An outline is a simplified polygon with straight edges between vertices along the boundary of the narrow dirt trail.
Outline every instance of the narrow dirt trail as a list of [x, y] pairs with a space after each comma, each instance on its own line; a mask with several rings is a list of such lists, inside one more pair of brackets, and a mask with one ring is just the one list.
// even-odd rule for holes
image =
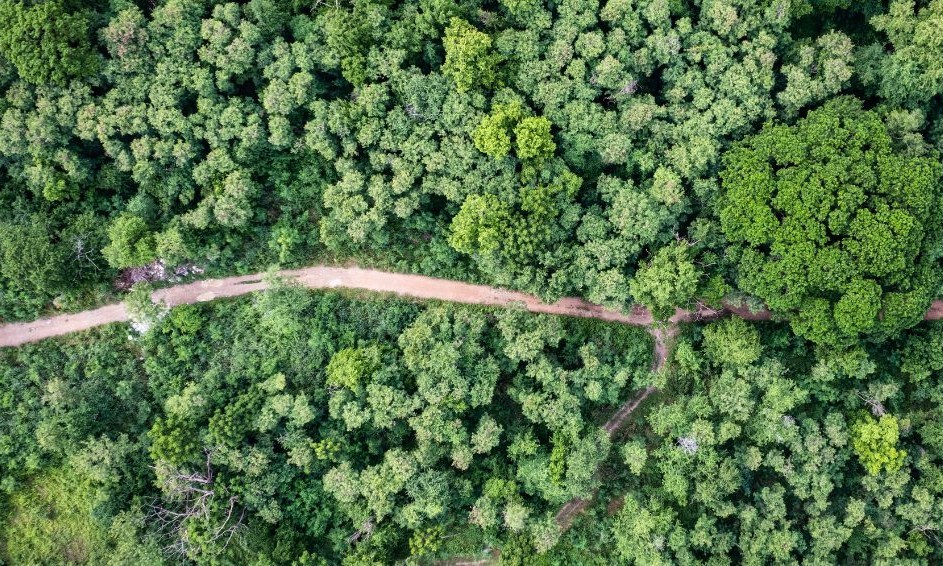
[[[678, 334], [679, 328], [677, 323], [671, 323], [667, 326], [649, 325], [649, 333], [654, 337], [652, 372], [659, 372], [665, 367], [670, 349], [670, 342]], [[655, 387], [649, 386], [636, 396], [626, 401], [610, 418], [603, 426], [607, 434], [611, 437], [624, 426], [627, 420], [645, 399], [658, 391]], [[570, 528], [575, 518], [589, 507], [595, 496], [595, 492], [590, 498], [573, 498], [561, 507], [555, 516], [556, 521], [560, 528], [564, 531]]]

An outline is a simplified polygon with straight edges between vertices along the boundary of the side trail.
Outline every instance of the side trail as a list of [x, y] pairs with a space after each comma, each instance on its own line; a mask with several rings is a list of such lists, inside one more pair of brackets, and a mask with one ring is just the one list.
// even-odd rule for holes
[[[648, 329], [654, 339], [654, 357], [652, 365], [652, 372], [658, 372], [664, 369], [670, 350], [670, 343], [680, 330], [676, 322], [665, 326], [650, 325]], [[636, 396], [626, 401], [610, 418], [603, 426], [610, 438], [622, 428], [630, 416], [644, 400], [659, 390], [655, 387], [649, 386]], [[575, 497], [564, 504], [555, 515], [555, 519], [561, 531], [565, 531], [569, 529], [578, 515], [582, 513], [592, 504], [597, 492], [594, 491], [591, 496], [584, 498]], [[490, 549], [489, 555], [483, 558], [459, 557], [436, 562], [436, 566], [491, 566], [499, 563], [500, 550]], [[610, 512], [615, 512], [622, 504], [622, 497], [609, 503]]]
[[[670, 349], [670, 343], [678, 333], [679, 327], [675, 322], [667, 326], [649, 326], [649, 331], [654, 339], [654, 358], [651, 372], [656, 373], [662, 371], [665, 367]], [[644, 400], [658, 391], [655, 387], [649, 386], [636, 396], [626, 401], [610, 418], [603, 426], [610, 438], [623, 427], [630, 416]], [[561, 507], [555, 516], [556, 521], [562, 531], [569, 529], [575, 518], [589, 507], [595, 496], [595, 492], [591, 497], [583, 498], [573, 498]]]

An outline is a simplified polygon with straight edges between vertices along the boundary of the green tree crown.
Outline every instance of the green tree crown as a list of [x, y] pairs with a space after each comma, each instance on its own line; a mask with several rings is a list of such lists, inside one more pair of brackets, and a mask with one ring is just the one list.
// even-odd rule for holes
[[875, 112], [863, 110], [858, 100], [843, 96], [812, 112], [794, 126], [770, 125], [724, 155], [723, 190], [719, 208], [721, 225], [731, 245], [729, 254], [738, 264], [741, 288], [764, 299], [773, 312], [791, 319], [793, 329], [803, 337], [822, 344], [850, 344], [862, 336], [882, 337], [917, 323], [937, 287], [937, 244], [942, 229], [936, 211], [939, 200], [940, 164], [929, 158], [906, 156], [895, 151], [886, 127]]

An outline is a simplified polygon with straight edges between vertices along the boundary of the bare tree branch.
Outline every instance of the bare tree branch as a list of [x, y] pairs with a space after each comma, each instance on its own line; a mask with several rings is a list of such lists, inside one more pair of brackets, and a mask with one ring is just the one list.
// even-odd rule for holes
[[192, 522], [197, 521], [204, 523], [207, 527], [210, 542], [217, 542], [226, 539], [221, 543], [224, 548], [231, 542], [234, 535], [243, 527], [246, 510], [238, 505], [238, 497], [230, 496], [221, 517], [216, 516], [213, 511], [213, 504], [218, 494], [214, 482], [214, 471], [212, 465], [212, 452], [206, 449], [205, 472], [184, 472], [175, 468], [160, 469], [159, 473], [165, 495], [164, 501], [156, 500], [149, 506], [146, 518], [167, 541], [162, 550], [169, 555], [181, 558], [191, 556], [197, 551], [189, 537], [189, 528]]
[[856, 391], [856, 395], [869, 406], [872, 413], [875, 417], [879, 417], [883, 416], [886, 412], [885, 408], [881, 402], [876, 399], [867, 397], [860, 392]]

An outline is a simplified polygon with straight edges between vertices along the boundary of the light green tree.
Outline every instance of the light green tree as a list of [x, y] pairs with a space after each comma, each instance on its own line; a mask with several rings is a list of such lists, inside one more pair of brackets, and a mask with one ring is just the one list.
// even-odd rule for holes
[[890, 473], [895, 472], [901, 468], [907, 453], [898, 448], [900, 429], [898, 420], [894, 415], [884, 414], [877, 419], [866, 414], [851, 426], [851, 439], [853, 448], [861, 463], [870, 474], [875, 475], [880, 473], [882, 469]]
[[551, 132], [551, 122], [545, 117], [528, 117], [521, 120], [514, 128], [516, 152], [519, 159], [546, 159], [552, 156], [556, 148]]
[[146, 222], [141, 217], [127, 214], [119, 217], [112, 223], [108, 230], [109, 244], [101, 251], [109, 264], [116, 268], [123, 268], [144, 265], [156, 259], [154, 234], [150, 230]]
[[629, 289], [634, 300], [650, 309], [656, 320], [670, 317], [674, 312], [675, 307], [684, 307], [696, 294], [702, 274], [693, 261], [691, 247], [685, 242], [675, 242], [658, 250], [648, 263], [643, 264], [630, 282]]
[[443, 38], [443, 43], [446, 54], [445, 62], [442, 67], [442, 73], [453, 79], [459, 92], [465, 92], [474, 87], [491, 87], [497, 83], [497, 68], [502, 58], [493, 50], [491, 37], [475, 28], [467, 22], [459, 18], [452, 18]]

